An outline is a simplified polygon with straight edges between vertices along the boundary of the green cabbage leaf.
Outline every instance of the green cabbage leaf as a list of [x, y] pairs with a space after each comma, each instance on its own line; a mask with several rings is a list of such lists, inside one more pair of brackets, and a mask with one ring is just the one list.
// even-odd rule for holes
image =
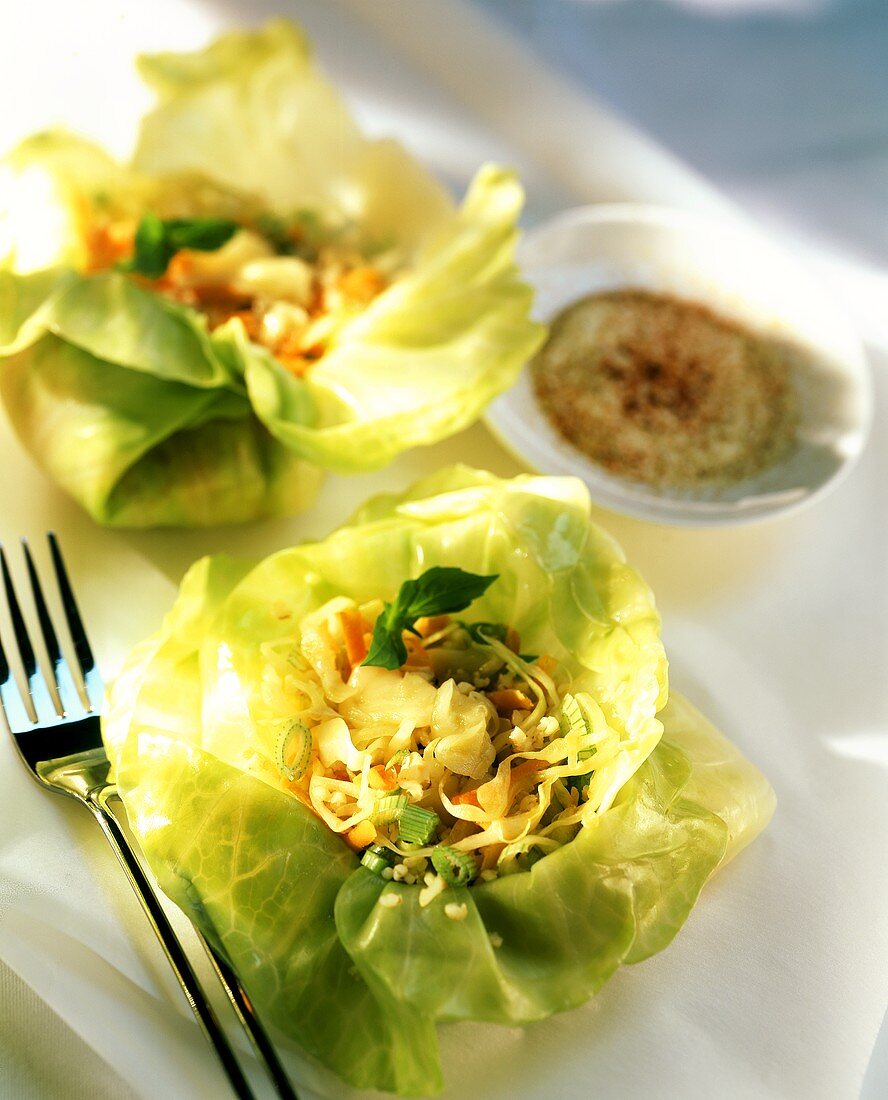
[[[304, 35], [280, 18], [255, 31], [232, 31], [200, 52], [142, 57], [138, 67], [157, 95], [157, 105], [143, 120], [133, 162], [122, 166], [91, 142], [59, 130], [29, 137], [0, 162], [0, 392], [16, 432], [39, 464], [99, 522], [121, 526], [206, 525], [297, 512], [312, 504], [325, 469], [346, 472], [380, 468], [407, 448], [436, 441], [472, 423], [491, 399], [509, 386], [542, 339], [542, 329], [530, 320], [531, 290], [519, 277], [513, 259], [523, 192], [513, 172], [491, 165], [480, 169], [461, 205], [395, 141], [364, 138], [340, 97], [315, 66]], [[234, 219], [307, 212], [326, 225], [352, 228], [368, 251], [395, 248], [403, 261], [403, 273], [363, 311], [343, 321], [324, 357], [301, 379], [288, 372], [265, 348], [251, 342], [237, 317], [215, 330], [192, 308], [163, 298], [117, 271], [88, 271], [90, 225], [94, 214], [136, 220], [147, 211], [166, 217], [216, 215]]]
[[[282, 551], [256, 564], [209, 557], [192, 567], [160, 632], [135, 649], [112, 689], [104, 736], [127, 814], [162, 887], [231, 961], [261, 1014], [293, 1043], [353, 1084], [411, 1095], [434, 1093], [443, 1084], [434, 1029], [441, 1022], [471, 1019], [518, 1026], [579, 1005], [595, 994], [621, 964], [636, 962], [665, 947], [681, 927], [711, 873], [763, 829], [774, 807], [773, 793], [764, 778], [683, 698], [667, 697], [666, 666], [652, 594], [610, 537], [590, 522], [586, 490], [574, 479], [523, 477], [508, 481], [465, 468], [452, 468], [425, 479], [404, 494], [375, 498], [327, 540]], [[302, 616], [338, 593], [356, 598], [392, 597], [405, 577], [454, 561], [467, 570], [500, 578], [471, 608], [470, 617], [513, 623], [527, 646], [556, 655], [596, 698], [626, 747], [625, 776], [609, 805], [568, 843], [524, 871], [469, 887], [450, 887], [447, 900], [466, 902], [465, 920], [448, 919], [441, 899], [420, 908], [418, 888], [385, 881], [360, 866], [357, 855], [281, 785], [269, 722], [276, 705], [263, 654], [290, 636]], [[398, 906], [379, 904], [383, 893], [402, 897]]]

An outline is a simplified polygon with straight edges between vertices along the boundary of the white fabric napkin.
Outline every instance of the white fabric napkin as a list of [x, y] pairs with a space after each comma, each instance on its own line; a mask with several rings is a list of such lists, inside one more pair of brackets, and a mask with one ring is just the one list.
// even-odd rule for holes
[[[601, 515], [657, 592], [676, 686], [687, 694], [768, 774], [778, 794], [778, 812], [765, 835], [710, 884], [677, 941], [661, 955], [620, 972], [588, 1006], [521, 1031], [468, 1023], [441, 1029], [448, 1098], [667, 1096], [851, 1098], [857, 1094], [888, 996], [886, 769], [888, 765], [888, 521], [881, 478], [888, 467], [888, 435], [877, 431], [862, 463], [839, 489], [809, 512], [761, 526], [729, 531], [679, 531]], [[453, 179], [462, 183], [478, 161], [496, 155], [518, 164], [533, 192], [531, 212], [536, 219], [567, 203], [623, 196], [722, 206], [713, 191], [542, 67], [458, 1], [313, 1], [297, 5], [329, 67], [354, 95], [369, 126], [397, 131]], [[0, 958], [94, 1053], [66, 1067], [71, 1081], [95, 1074], [97, 1057], [135, 1097], [219, 1097], [225, 1086], [109, 849], [85, 811], [38, 790], [0, 737]], [[482, 427], [404, 458], [382, 474], [330, 481], [316, 510], [305, 517], [229, 531], [118, 533], [99, 530], [41, 477], [2, 424], [3, 479], [0, 537], [59, 532], [102, 668], [110, 675], [129, 646], [157, 626], [185, 566], [207, 550], [260, 555], [297, 539], [324, 534], [371, 492], [402, 486], [435, 467], [458, 459], [508, 475], [519, 470]], [[100, 0], [71, 14], [83, 51], [92, 36], [124, 94], [109, 111], [86, 61], [65, 47], [68, 16], [45, 0], [18, 7], [19, 51], [0, 43], [0, 81], [15, 80], [22, 112], [0, 119], [0, 144], [66, 110], [120, 147], [140, 101], [125, 60], [137, 47], [191, 46], [246, 9], [233, 1], [210, 8], [173, 0], [143, 8]], [[17, 58], [41, 35], [45, 58], [63, 60], [56, 96]], [[53, 1033], [37, 1015], [25, 1058], [35, 1073], [54, 1055]], [[888, 336], [874, 351], [878, 425], [888, 418]], [[338, 1084], [313, 1072], [308, 1094], [346, 1095]], [[12, 985], [0, 969], [0, 1011], [10, 1011]], [[55, 1077], [39, 1095], [66, 1095]], [[847, 289], [848, 271], [829, 268]], [[80, 99], [69, 98], [78, 78], [84, 85]], [[267, 13], [251, 5], [251, 20]]]

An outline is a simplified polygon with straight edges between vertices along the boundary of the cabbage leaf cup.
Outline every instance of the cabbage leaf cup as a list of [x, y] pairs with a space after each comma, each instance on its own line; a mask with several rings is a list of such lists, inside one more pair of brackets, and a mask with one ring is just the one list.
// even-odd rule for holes
[[[17, 434], [42, 468], [100, 523], [131, 527], [208, 525], [300, 512], [312, 502], [325, 470], [362, 471], [382, 467], [406, 448], [436, 442], [473, 422], [490, 399], [508, 387], [542, 339], [542, 329], [529, 319], [531, 290], [518, 276], [513, 257], [523, 192], [513, 172], [490, 164], [479, 171], [461, 205], [394, 140], [369, 140], [362, 135], [339, 96], [314, 66], [308, 42], [298, 28], [281, 18], [256, 31], [236, 31], [219, 38], [203, 52], [145, 56], [138, 68], [159, 99], [143, 120], [132, 163], [124, 167], [91, 142], [59, 130], [28, 138], [0, 162], [0, 393]], [[200, 285], [191, 297], [158, 292], [159, 283], [121, 270], [120, 231], [128, 231], [130, 247], [141, 219], [231, 219], [242, 228], [218, 253], [202, 254], [184, 249], [213, 290], [231, 299], [226, 311], [204, 309], [208, 287]], [[340, 309], [311, 330], [320, 335], [295, 374], [271, 337], [304, 308], [293, 304], [293, 283], [306, 278], [306, 265], [286, 233], [267, 257], [270, 237], [298, 222], [303, 249], [328, 250], [342, 242], [377, 266], [359, 271], [367, 300]], [[260, 260], [248, 270], [251, 296], [263, 295], [278, 308], [259, 318], [238, 307], [219, 267], [243, 254], [246, 229]], [[366, 274], [378, 277], [383, 258], [395, 268], [366, 293]], [[302, 289], [306, 310], [314, 292]]]
[[[609, 536], [590, 522], [588, 494], [578, 480], [522, 476], [510, 481], [458, 466], [425, 479], [403, 494], [374, 498], [327, 540], [282, 551], [256, 564], [209, 557], [193, 566], [161, 631], [134, 651], [112, 689], [104, 737], [130, 821], [162, 886], [231, 963], [260, 1013], [296, 1045], [353, 1084], [409, 1095], [432, 1094], [443, 1085], [435, 1025], [463, 1019], [522, 1025], [577, 1006], [594, 995], [621, 964], [639, 962], [670, 944], [711, 875], [764, 828], [774, 808], [774, 795], [765, 779], [685, 699], [667, 696], [667, 668], [652, 594]], [[391, 599], [404, 579], [455, 561], [467, 570], [500, 578], [468, 612], [472, 619], [514, 623], [526, 647], [556, 655], [580, 687], [594, 696], [622, 749], [608, 765], [611, 794], [572, 840], [523, 871], [447, 891], [467, 908], [465, 920], [453, 921], [440, 904], [420, 905], [418, 888], [379, 877], [283, 783], [268, 722], [276, 705], [266, 685], [267, 651], [292, 636], [301, 618], [335, 595]], [[396, 892], [400, 904], [381, 901]]]

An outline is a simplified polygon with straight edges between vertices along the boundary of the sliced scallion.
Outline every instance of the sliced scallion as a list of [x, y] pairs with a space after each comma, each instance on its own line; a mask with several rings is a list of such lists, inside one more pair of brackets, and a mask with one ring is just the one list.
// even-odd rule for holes
[[399, 840], [409, 844], [424, 845], [429, 843], [437, 832], [440, 820], [436, 812], [410, 805], [401, 812], [399, 819]]
[[370, 816], [374, 824], [380, 825], [389, 824], [400, 819], [404, 811], [409, 805], [409, 796], [401, 793], [397, 793], [384, 796], [378, 800], [374, 809]]
[[575, 697], [570, 694], [565, 694], [562, 700], [560, 717], [559, 722], [562, 734], [566, 736], [573, 734], [578, 737], [584, 736], [589, 732], [585, 717]]
[[385, 765], [385, 769], [388, 771], [394, 768], [402, 766], [406, 761], [410, 755], [410, 749], [403, 748], [396, 751]]
[[[570, 694], [566, 694], [562, 700], [559, 724], [562, 732], [565, 736], [573, 735], [586, 741], [594, 735], [594, 729], [582, 700]], [[597, 752], [597, 745], [588, 745], [578, 750], [577, 757], [579, 761], [586, 761]]]
[[467, 885], [473, 881], [478, 872], [478, 865], [476, 859], [469, 853], [445, 846], [439, 846], [434, 849], [431, 857], [433, 866], [438, 873], [449, 885]]
[[279, 735], [276, 746], [276, 763], [283, 774], [291, 781], [301, 778], [305, 773], [311, 758], [312, 744], [312, 733], [305, 724], [298, 720], [289, 724]]
[[366, 867], [375, 874], [382, 877], [382, 872], [387, 868], [392, 866], [392, 859], [389, 850], [379, 845], [370, 845], [364, 852], [361, 858], [362, 865]]

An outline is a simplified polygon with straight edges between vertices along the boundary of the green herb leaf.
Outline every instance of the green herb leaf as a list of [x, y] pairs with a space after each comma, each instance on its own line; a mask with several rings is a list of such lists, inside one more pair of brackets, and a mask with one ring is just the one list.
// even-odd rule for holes
[[462, 611], [483, 594], [499, 574], [484, 576], [467, 572], [457, 567], [432, 567], [417, 578], [403, 582], [394, 603], [386, 603], [375, 625], [369, 653], [362, 664], [394, 669], [400, 668], [407, 659], [407, 651], [402, 638], [403, 630], [413, 630], [413, 624], [421, 617]]
[[413, 621], [419, 617], [458, 612], [466, 609], [488, 589], [499, 574], [485, 576], [467, 572], [457, 567], [433, 567], [414, 580], [409, 580], [402, 585], [396, 604], [401, 603]]
[[155, 278], [163, 275], [174, 252], [167, 240], [162, 220], [150, 212], [142, 217], [136, 231], [133, 256], [129, 259], [122, 261], [117, 265], [119, 269], [134, 272]]
[[392, 605], [387, 602], [375, 625], [368, 654], [362, 664], [392, 669], [399, 669], [407, 661], [407, 651], [401, 633], [407, 624], [400, 625]]
[[164, 274], [173, 256], [179, 251], [186, 248], [198, 251], [215, 251], [229, 241], [238, 228], [237, 222], [217, 217], [180, 218], [163, 220], [151, 212], [142, 217], [136, 231], [133, 256], [117, 265], [122, 270], [133, 272], [153, 278], [159, 278]]
[[507, 633], [507, 628], [505, 624], [480, 621], [471, 623], [461, 621], [460, 624], [474, 642], [484, 644], [492, 637], [504, 643]]
[[206, 216], [193, 218], [171, 219], [163, 222], [169, 239], [179, 250], [185, 248], [201, 251], [214, 251], [226, 244], [238, 229], [238, 224], [232, 220], [219, 217]]
[[278, 255], [295, 255], [297, 251], [296, 243], [293, 237], [291, 227], [284, 218], [277, 214], [269, 212], [263, 212], [256, 218], [256, 229], [265, 237], [275, 250]]
[[279, 255], [297, 256], [310, 262], [317, 259], [317, 255], [325, 236], [332, 239], [336, 235], [329, 232], [325, 233], [323, 225], [315, 212], [310, 210], [300, 210], [287, 217], [271, 212], [260, 213], [255, 220], [255, 229], [265, 237]]

